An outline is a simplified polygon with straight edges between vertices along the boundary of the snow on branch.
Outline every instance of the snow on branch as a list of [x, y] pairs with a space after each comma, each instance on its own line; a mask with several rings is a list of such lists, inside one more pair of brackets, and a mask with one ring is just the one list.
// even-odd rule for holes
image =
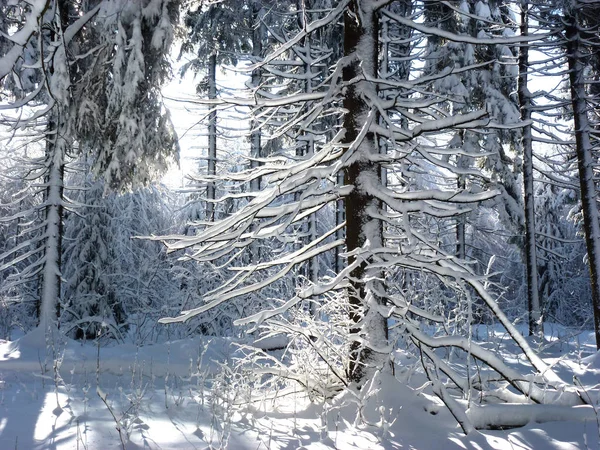
[[542, 33], [532, 34], [525, 36], [497, 37], [490, 38], [481, 36], [475, 37], [467, 35], [454, 33], [438, 28], [430, 27], [414, 21], [408, 18], [402, 17], [388, 10], [385, 9], [381, 11], [385, 16], [399, 24], [403, 25], [421, 32], [427, 35], [440, 37], [453, 42], [473, 44], [474, 45], [509, 45], [522, 44], [539, 41], [555, 36], [555, 33]]

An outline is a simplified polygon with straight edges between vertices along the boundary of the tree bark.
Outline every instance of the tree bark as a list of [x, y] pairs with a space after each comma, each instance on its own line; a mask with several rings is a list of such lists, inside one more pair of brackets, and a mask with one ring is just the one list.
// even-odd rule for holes
[[[266, 33], [266, 28], [264, 22], [265, 10], [257, 4], [254, 16], [256, 21], [252, 37], [252, 55], [254, 58], [254, 63], [258, 62], [263, 53], [263, 40]], [[251, 168], [257, 168], [260, 164], [258, 159], [262, 157], [262, 149], [260, 125], [259, 120], [253, 119], [250, 124], [251, 131], [250, 140]], [[258, 89], [261, 81], [261, 68], [256, 68], [252, 73], [251, 82], [253, 89]], [[261, 181], [260, 177], [252, 180], [250, 185], [251, 191], [255, 192], [260, 190]]]
[[67, 119], [70, 101], [70, 84], [71, 80], [69, 64], [67, 60], [67, 50], [62, 36], [70, 20], [70, 6], [67, 0], [57, 0], [57, 17], [60, 37], [56, 31], [52, 31], [52, 39], [59, 45], [54, 54], [46, 75], [52, 80], [48, 85], [56, 87], [49, 92], [55, 104], [47, 116], [45, 161], [47, 169], [44, 179], [46, 184], [44, 217], [45, 223], [44, 263], [41, 273], [41, 298], [39, 312], [40, 327], [46, 328], [57, 322], [60, 315], [61, 295], [61, 265], [63, 230], [63, 219], [64, 211], [63, 206], [64, 176], [67, 141], [69, 134]]
[[[216, 174], [217, 152], [217, 113], [215, 107], [209, 112], [208, 121], [208, 148], [207, 175], [213, 178]], [[213, 53], [209, 56], [208, 65], [208, 95], [209, 99], [213, 100], [217, 98], [216, 77], [217, 55]], [[214, 210], [216, 195], [216, 189], [214, 181], [210, 180], [207, 184], [206, 220], [210, 221], [214, 221], [215, 217]]]
[[53, 110], [48, 119], [46, 145], [46, 154], [47, 174], [45, 178], [46, 185], [45, 198], [45, 229], [44, 262], [41, 274], [41, 299], [39, 311], [40, 326], [45, 328], [56, 322], [60, 313], [61, 277], [61, 263], [63, 224], [63, 205], [64, 173], [65, 158], [64, 145], [59, 130], [60, 117], [57, 121], [57, 114]]
[[[522, 45], [519, 52], [519, 61], [518, 96], [522, 122], [530, 123], [523, 126], [523, 133], [521, 141], [523, 152], [523, 168], [525, 227], [525, 250], [527, 285], [528, 311], [528, 329], [529, 335], [538, 335], [543, 334], [539, 285], [536, 240], [533, 161], [531, 114], [531, 100], [528, 88], [528, 70], [529, 66], [528, 55], [528, 46]], [[528, 35], [528, 1], [521, 0], [521, 22], [520, 29], [522, 37]]]
[[586, 100], [585, 77], [585, 64], [576, 7], [565, 14], [566, 27], [565, 31], [567, 40], [566, 45], [574, 119], [576, 147], [582, 204], [584, 227], [591, 284], [596, 342], [597, 347], [600, 351], [600, 216], [596, 200], [596, 189], [594, 181], [594, 158], [592, 153], [591, 126], [588, 116], [588, 106]]
[[[343, 199], [339, 199], [335, 205], [335, 225], [338, 226], [344, 222], [345, 218], [345, 202]], [[344, 267], [344, 262], [341, 254], [342, 250], [338, 245], [334, 251], [334, 270], [336, 274], [340, 273]], [[339, 171], [336, 181], [338, 185], [344, 185], [344, 174]], [[340, 239], [344, 239], [345, 235], [344, 231], [341, 227], [335, 234], [336, 240]]]
[[[310, 36], [307, 36], [302, 43], [302, 52], [304, 60], [303, 68], [304, 82], [304, 92], [310, 95], [313, 91], [313, 74], [312, 69], [313, 65], [312, 50]], [[307, 127], [303, 127], [302, 134], [299, 138], [297, 153], [298, 157], [312, 156], [315, 151], [315, 136], [313, 131], [312, 124]], [[317, 239], [317, 220], [316, 213], [312, 213], [308, 219], [304, 237], [303, 238], [303, 245], [313, 242]], [[315, 285], [318, 281], [319, 271], [319, 260], [316, 256], [309, 259], [306, 268], [306, 278]], [[307, 11], [303, 11], [303, 3], [306, 10], [310, 10], [312, 7], [309, 0], [297, 1], [298, 11], [302, 11], [299, 15], [299, 24], [302, 29], [305, 29], [309, 23], [307, 16]], [[315, 298], [310, 303], [310, 313], [314, 318], [317, 314], [317, 303]]]
[[366, 186], [374, 180], [381, 180], [380, 164], [373, 162], [371, 157], [379, 152], [377, 138], [373, 132], [360, 133], [369, 120], [376, 124], [378, 119], [375, 109], [370, 107], [367, 100], [369, 94], [377, 96], [375, 83], [366, 80], [358, 81], [364, 72], [367, 78], [377, 77], [378, 57], [378, 28], [377, 15], [373, 8], [374, 1], [366, 0], [353, 0], [344, 16], [344, 56], [348, 61], [342, 72], [343, 81], [348, 84], [343, 103], [346, 112], [343, 123], [345, 131], [344, 143], [353, 154], [345, 171], [345, 184], [354, 187], [345, 200], [346, 223], [346, 249], [350, 254], [348, 262], [352, 264], [360, 258], [360, 264], [349, 274], [350, 286], [348, 290], [350, 329], [350, 351], [347, 378], [359, 386], [377, 369], [385, 364], [386, 353], [380, 353], [387, 344], [387, 319], [381, 315], [378, 307], [384, 303], [384, 299], [380, 297], [382, 273], [380, 269], [369, 269], [369, 259], [361, 254], [372, 248], [380, 248], [382, 244], [381, 222], [372, 216], [381, 210], [381, 202], [368, 192]]
[[[459, 258], [464, 260], [466, 257], [466, 218], [464, 214], [462, 214], [456, 217], [456, 256]], [[460, 192], [464, 191], [466, 187], [466, 182], [464, 176], [459, 176], [457, 180], [457, 187]], [[460, 162], [460, 156], [459, 159]]]
[[[254, 63], [259, 62], [263, 52], [263, 40], [266, 34], [266, 27], [264, 23], [265, 10], [258, 2], [254, 7], [254, 17], [255, 21], [252, 39], [252, 54]], [[260, 121], [253, 117], [250, 123], [250, 158], [251, 156], [250, 168], [255, 169], [261, 165], [260, 159], [263, 155], [261, 138]], [[250, 254], [251, 262], [255, 263], [262, 260], [261, 249], [257, 242], [253, 242], [250, 247]], [[253, 89], [258, 90], [260, 86], [262, 74], [260, 67], [253, 70], [251, 77], [251, 85]], [[250, 181], [250, 192], [258, 192], [261, 187], [261, 177], [256, 177]]]

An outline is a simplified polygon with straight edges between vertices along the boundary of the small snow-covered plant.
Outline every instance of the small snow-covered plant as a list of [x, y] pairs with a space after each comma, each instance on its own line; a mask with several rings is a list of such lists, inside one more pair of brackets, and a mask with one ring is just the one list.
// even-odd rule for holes
[[42, 381], [46, 378], [50, 379], [50, 375], [46, 375], [49, 371], [48, 367], [51, 362], [52, 365], [52, 372], [51, 377], [54, 388], [54, 392], [56, 401], [56, 408], [52, 411], [57, 417], [64, 411], [60, 403], [59, 393], [62, 388], [66, 388], [68, 392], [68, 387], [64, 381], [60, 372], [64, 356], [64, 337], [55, 326], [49, 326], [46, 330], [38, 329], [36, 333], [43, 333], [45, 345], [45, 353], [43, 363], [42, 356], [38, 353], [39, 362], [42, 373]]
[[120, 395], [119, 408], [116, 407], [108, 401], [108, 394], [98, 384], [97, 389], [97, 394], [101, 399], [109, 411], [115, 422], [123, 448], [129, 440], [132, 433], [136, 430], [144, 430], [148, 427], [140, 417], [143, 402], [148, 394], [148, 383], [144, 381], [143, 367], [139, 366], [137, 357], [131, 366], [131, 379], [128, 388], [119, 385], [118, 390]]
[[342, 331], [348, 328], [348, 311], [343, 292], [325, 293], [322, 298], [313, 298], [289, 310], [286, 314], [262, 324], [259, 328], [263, 337], [257, 342], [262, 346], [271, 339], [271, 347], [283, 349], [279, 354], [272, 352], [267, 357], [257, 358], [257, 364], [264, 363], [260, 370], [288, 383], [294, 381], [294, 389], [302, 389], [312, 401], [320, 402], [332, 398], [342, 389], [348, 385], [345, 372], [348, 361], [349, 342], [347, 335]]
[[124, 427], [120, 418], [118, 418], [113, 407], [109, 403], [107, 399], [109, 395], [101, 389], [99, 384], [96, 389], [97, 394], [102, 401], [105, 405], [114, 420], [116, 429], [119, 435], [120, 440], [122, 449], [125, 450], [126, 446], [126, 442], [129, 440], [129, 436], [125, 427]]
[[149, 383], [145, 380], [143, 363], [140, 365], [137, 355], [131, 367], [131, 380], [127, 391], [121, 386], [118, 387], [123, 405], [120, 419], [128, 437], [134, 429], [144, 429], [147, 427], [139, 416], [142, 408], [143, 402], [147, 395]]
[[[190, 391], [191, 397], [195, 399], [200, 408], [204, 408], [205, 404], [205, 394], [208, 387], [207, 382], [209, 375], [209, 367], [205, 365], [205, 360], [204, 358], [211, 340], [206, 338], [202, 343], [198, 351], [198, 356], [196, 361], [190, 360], [190, 373], [189, 377], [190, 385]], [[195, 386], [191, 383], [194, 378], [196, 381]]]
[[57, 406], [54, 413], [58, 416], [62, 412], [62, 408], [60, 404], [59, 397], [59, 391], [61, 387], [68, 388], [64, 381], [60, 373], [60, 368], [62, 364], [64, 355], [64, 353], [56, 354], [56, 349], [53, 345], [53, 377], [55, 394]]
[[583, 394], [586, 398], [586, 403], [592, 406], [596, 422], [598, 433], [600, 439], [600, 397], [598, 397], [598, 393], [596, 391], [596, 397], [594, 400], [586, 388], [577, 377], [574, 377], [574, 382], [580, 389]]
[[211, 416], [211, 421], [210, 432], [208, 436], [208, 444], [212, 450], [214, 442], [218, 445], [214, 448], [227, 448], [227, 443], [230, 437], [233, 414], [243, 404], [240, 400], [243, 396], [243, 391], [247, 388], [249, 381], [246, 374], [240, 370], [240, 366], [231, 364], [231, 360], [219, 364], [219, 370], [215, 376], [211, 381], [211, 388], [209, 396], [209, 405]]

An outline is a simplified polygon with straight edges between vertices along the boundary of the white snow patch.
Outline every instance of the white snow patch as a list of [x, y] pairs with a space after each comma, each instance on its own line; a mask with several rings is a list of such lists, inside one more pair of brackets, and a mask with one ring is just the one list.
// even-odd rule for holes
[[[255, 392], [259, 400], [247, 404], [247, 397], [222, 382], [235, 380], [234, 358], [243, 354], [236, 342], [229, 339], [202, 337], [137, 348], [131, 344], [99, 349], [92, 344], [61, 339], [47, 347], [45, 334], [38, 329], [13, 342], [0, 341], [0, 448], [39, 449], [121, 449], [118, 425], [128, 448], [202, 449], [209, 448], [256, 449], [395, 449], [399, 448], [436, 449], [557, 449], [598, 448], [598, 426], [594, 420], [535, 423], [516, 429], [475, 432], [465, 437], [449, 412], [433, 394], [422, 373], [408, 369], [418, 363], [413, 356], [398, 351], [396, 358], [396, 375], [377, 373], [367, 391], [345, 391], [330, 402], [311, 403], [305, 393], [290, 386], [272, 396]], [[553, 331], [547, 342], [552, 344], [544, 362], [555, 365], [563, 377], [575, 374], [591, 395], [597, 381], [598, 353], [578, 360], [582, 343], [591, 347], [593, 333], [582, 333], [577, 339], [588, 337], [589, 342], [560, 342]], [[238, 408], [230, 411], [210, 402], [211, 398], [238, 398]], [[539, 421], [552, 420], [553, 412], [541, 406], [532, 405]], [[227, 374], [212, 397], [211, 386], [219, 376], [220, 364], [225, 364]], [[475, 335], [489, 333], [502, 336], [501, 329], [476, 330]], [[509, 344], [499, 339], [498, 354], [512, 349], [503, 347]]]

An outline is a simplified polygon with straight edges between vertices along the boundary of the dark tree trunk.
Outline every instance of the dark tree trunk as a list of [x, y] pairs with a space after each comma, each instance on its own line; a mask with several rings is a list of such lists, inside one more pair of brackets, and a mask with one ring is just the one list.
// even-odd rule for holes
[[[367, 245], [371, 248], [379, 248], [382, 244], [381, 222], [372, 216], [381, 210], [381, 202], [367, 191], [366, 185], [373, 180], [381, 180], [380, 164], [371, 161], [370, 156], [379, 152], [377, 138], [373, 132], [360, 133], [367, 122], [377, 123], [376, 111], [366, 102], [367, 93], [376, 94], [376, 87], [369, 81], [355, 81], [348, 85], [343, 103], [346, 113], [343, 124], [345, 131], [344, 143], [349, 147], [348, 151], [353, 153], [350, 164], [345, 170], [345, 184], [354, 187], [345, 200], [346, 226], [346, 249], [351, 255], [347, 261], [351, 265], [363, 256], [357, 253]], [[387, 344], [387, 320], [376, 308], [385, 301], [379, 296], [383, 288], [378, 280], [382, 280], [382, 271], [368, 268], [368, 257], [350, 273], [350, 286], [348, 290], [350, 313], [350, 351], [347, 375], [349, 381], [355, 382], [360, 386], [375, 368], [383, 366], [385, 355], [377, 352]], [[374, 2], [366, 0], [353, 0], [344, 15], [344, 56], [349, 60], [343, 70], [343, 79], [346, 84], [361, 77], [362, 73], [369, 77], [376, 77], [378, 64], [378, 29], [376, 12], [371, 8]]]
[[574, 119], [576, 150], [580, 183], [585, 236], [590, 274], [596, 341], [597, 347], [600, 351], [600, 217], [596, 197], [596, 189], [594, 179], [594, 158], [592, 153], [591, 126], [588, 116], [588, 106], [586, 100], [584, 56], [576, 8], [565, 15], [566, 26], [565, 30], [567, 41], [566, 45]]
[[[254, 16], [256, 21], [252, 39], [252, 55], [256, 64], [262, 55], [263, 49], [263, 40], [266, 33], [265, 25], [263, 21], [265, 12], [263, 8], [257, 5]], [[256, 169], [260, 164], [258, 159], [262, 157], [262, 149], [260, 125], [258, 120], [253, 119], [250, 124], [251, 129], [250, 142], [250, 152], [252, 160], [251, 167]], [[257, 68], [252, 73], [252, 77], [251, 81], [253, 89], [258, 89], [261, 81], [261, 69]], [[261, 181], [259, 177], [251, 181], [251, 190], [256, 192], [260, 189]]]
[[[216, 109], [212, 109], [209, 114], [208, 119], [208, 150], [207, 173], [210, 178], [216, 175], [217, 151], [217, 114]], [[217, 98], [216, 79], [216, 75], [217, 57], [214, 53], [209, 56], [208, 67], [208, 93], [209, 99], [213, 100]], [[206, 220], [211, 221], [215, 220], [214, 208], [216, 196], [216, 190], [214, 181], [210, 180], [207, 185]]]
[[[539, 335], [543, 333], [540, 301], [535, 226], [534, 180], [533, 167], [532, 126], [529, 123], [523, 127], [522, 143], [523, 153], [523, 173], [525, 220], [525, 250], [528, 303], [528, 327], [529, 335]], [[521, 119], [527, 123], [531, 121], [531, 100], [528, 88], [528, 72], [529, 66], [527, 46], [521, 46], [519, 54], [519, 69], [518, 92], [519, 104], [521, 111]], [[528, 1], [521, 0], [521, 35], [528, 36]]]
[[[462, 214], [457, 217], [456, 222], [456, 256], [461, 259], [466, 259], [466, 218], [464, 214]], [[465, 190], [466, 186], [465, 180], [463, 176], [459, 176], [457, 182], [457, 186], [460, 192], [461, 191]]]

